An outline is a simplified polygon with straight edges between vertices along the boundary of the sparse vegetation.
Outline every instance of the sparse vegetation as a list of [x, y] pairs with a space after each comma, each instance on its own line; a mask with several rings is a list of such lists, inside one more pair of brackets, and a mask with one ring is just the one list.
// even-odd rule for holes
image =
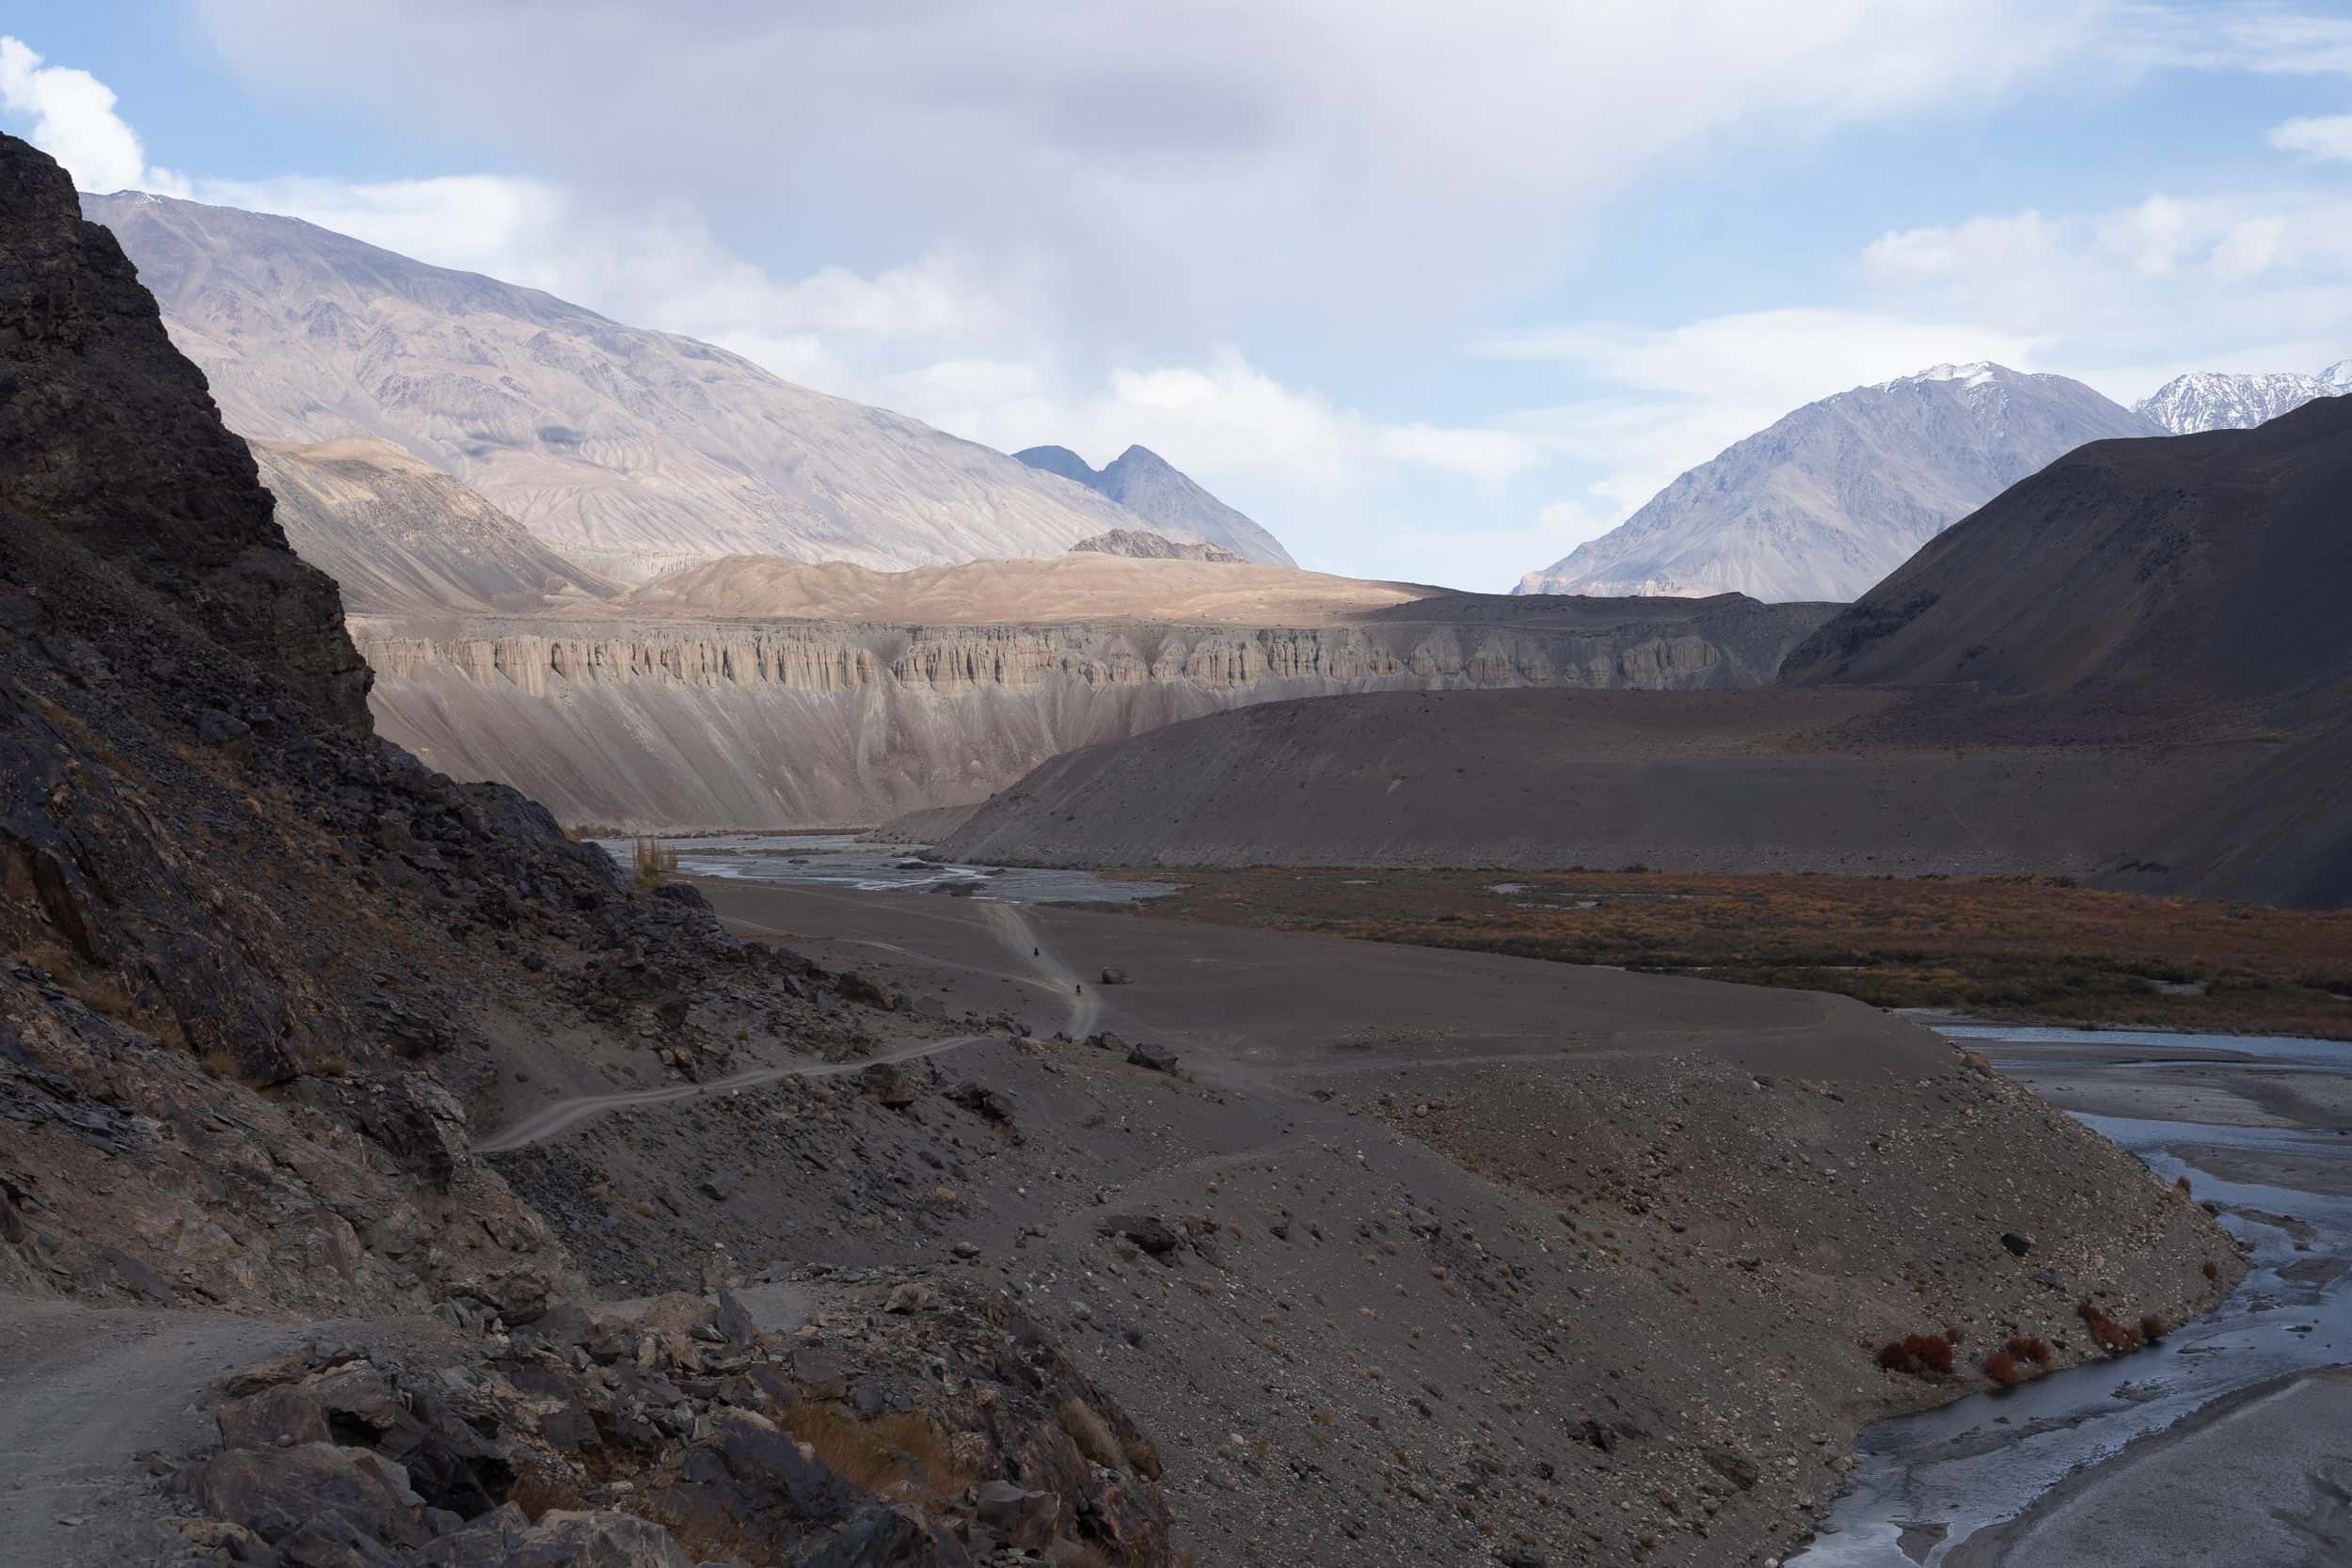
[[[1186, 872], [1181, 893], [1125, 910], [1134, 912], [1704, 976], [1731, 982], [1837, 991], [1877, 1006], [1945, 1006], [1985, 1016], [2206, 1031], [2280, 1033], [2352, 1039], [2352, 1000], [2340, 956], [2352, 948], [2352, 911], [2288, 909], [2085, 890], [2050, 878], [1899, 879], [1823, 876], [1708, 876], [1649, 872], [1516, 873], [1499, 893], [1495, 872], [1267, 868]], [[1164, 870], [1128, 875], [1166, 880]]]
[[632, 877], [638, 886], [648, 889], [660, 885], [666, 877], [675, 873], [678, 865], [677, 850], [663, 847], [655, 840], [640, 837], [632, 841]]
[[2005, 1342], [2004, 1350], [2016, 1359], [2047, 1369], [2053, 1357], [2052, 1350], [2047, 1341], [2038, 1337], [2011, 1337]]
[[910, 1480], [943, 1497], [958, 1493], [981, 1479], [957, 1452], [952, 1436], [924, 1412], [894, 1413], [863, 1422], [833, 1404], [804, 1403], [775, 1411], [776, 1422], [798, 1441], [807, 1444], [829, 1469], [866, 1490], [879, 1492], [898, 1482]]
[[1983, 1370], [1993, 1382], [2005, 1386], [2013, 1386], [2023, 1381], [2024, 1375], [2017, 1356], [2004, 1348], [1988, 1353], [1983, 1361]]
[[1948, 1329], [1940, 1334], [1914, 1334], [1883, 1345], [1878, 1353], [1878, 1364], [1883, 1370], [1923, 1377], [1931, 1374], [1949, 1375], [1956, 1367], [1955, 1350], [1965, 1336], [1958, 1329]]
[[2127, 1326], [2114, 1318], [2089, 1298], [2078, 1306], [2077, 1312], [2097, 1342], [2112, 1354], [2126, 1354], [2143, 1348], [2151, 1337], [2146, 1331], [2149, 1324], [2153, 1324], [2159, 1337], [2163, 1330], [2162, 1320], [2152, 1314], [2143, 1317], [2137, 1328]]

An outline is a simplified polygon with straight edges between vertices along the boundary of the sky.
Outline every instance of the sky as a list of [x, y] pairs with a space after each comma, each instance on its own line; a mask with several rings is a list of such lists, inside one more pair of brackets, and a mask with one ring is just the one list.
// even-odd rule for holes
[[1308, 567], [1497, 590], [1618, 523], [1678, 472], [1809, 400], [1951, 360], [2074, 375], [2127, 403], [2185, 370], [2312, 371], [2352, 355], [2352, 6], [2146, 0], [18, 0], [0, 14], [0, 125], [52, 151], [87, 190], [138, 188], [298, 216], [426, 261], [539, 287], [624, 321], [713, 341], [802, 384], [898, 409], [999, 448], [1065, 444], [1098, 465], [1141, 442], [1277, 532]]

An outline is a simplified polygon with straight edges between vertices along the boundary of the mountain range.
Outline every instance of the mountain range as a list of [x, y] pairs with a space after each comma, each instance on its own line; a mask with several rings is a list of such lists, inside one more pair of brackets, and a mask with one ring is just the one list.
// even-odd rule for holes
[[2178, 376], [2133, 407], [2170, 434], [2186, 435], [2219, 429], [2249, 429], [2318, 398], [2340, 395], [2352, 389], [2352, 359], [2337, 361], [2315, 375], [2292, 372], [2253, 373], [2195, 372]]
[[[885, 570], [981, 558], [1055, 555], [1075, 541], [1142, 522], [1108, 496], [900, 415], [791, 385], [739, 356], [683, 337], [631, 327], [537, 291], [421, 262], [294, 219], [131, 192], [82, 197], [84, 214], [110, 229], [160, 304], [176, 345], [204, 371], [229, 426], [253, 440], [295, 447], [357, 435], [389, 441], [457, 479], [578, 567], [631, 581], [691, 561], [742, 553], [850, 562]], [[1146, 452], [1132, 487], [1158, 509], [1148, 525], [1175, 538], [1201, 537], [1175, 514], [1226, 509]], [[1230, 513], [1255, 555], [1289, 560], [1262, 529]]]
[[1936, 534], [2018, 481], [2088, 440], [2163, 434], [2161, 425], [2074, 380], [1980, 363], [1937, 366], [1917, 374], [1853, 389], [1806, 404], [1675, 480], [1623, 524], [1520, 581], [1519, 594], [1686, 594], [1740, 592], [1767, 600], [1851, 600], [1866, 592]]
[[1113, 499], [1146, 519], [1157, 531], [1190, 536], [1226, 547], [1244, 560], [1277, 565], [1295, 565], [1295, 562], [1274, 536], [1251, 519], [1218, 499], [1150, 450], [1136, 444], [1100, 471], [1093, 468], [1074, 451], [1059, 446], [1032, 447], [1014, 453], [1017, 460], [1033, 468], [1061, 476]]
[[2328, 908], [2352, 899], [2352, 646], [2344, 635], [2352, 558], [2341, 500], [2352, 480], [2352, 400], [2328, 398], [2249, 430], [2087, 443], [2002, 492], [1804, 638], [1762, 689], [1382, 691], [1245, 708], [1058, 756], [947, 828], [936, 847], [947, 858], [1037, 864], [1511, 867], [1639, 866], [1680, 872], [2077, 877], [2118, 889]]

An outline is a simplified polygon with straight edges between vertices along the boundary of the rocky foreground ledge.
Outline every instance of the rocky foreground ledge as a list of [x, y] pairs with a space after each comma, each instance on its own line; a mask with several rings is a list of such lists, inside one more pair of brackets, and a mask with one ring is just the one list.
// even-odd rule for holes
[[191, 1513], [174, 1522], [188, 1561], [293, 1568], [686, 1568], [696, 1561], [823, 1568], [1040, 1561], [1175, 1564], [1156, 1452], [1120, 1409], [1006, 1299], [913, 1273], [809, 1271], [707, 1299], [672, 1293], [624, 1313], [594, 1313], [566, 1299], [453, 1300], [438, 1310], [450, 1328], [426, 1348], [320, 1341], [219, 1379], [219, 1452], [181, 1466], [166, 1483]]

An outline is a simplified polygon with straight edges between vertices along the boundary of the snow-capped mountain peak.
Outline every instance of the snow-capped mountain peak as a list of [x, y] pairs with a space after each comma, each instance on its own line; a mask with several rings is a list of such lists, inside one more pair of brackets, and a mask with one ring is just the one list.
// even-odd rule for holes
[[2352, 358], [2336, 362], [2315, 375], [2297, 372], [2242, 373], [2192, 372], [2175, 378], [2134, 406], [2171, 434], [2184, 435], [2219, 429], [2244, 429], [2266, 422], [2319, 397], [2334, 396], [2352, 389]]

